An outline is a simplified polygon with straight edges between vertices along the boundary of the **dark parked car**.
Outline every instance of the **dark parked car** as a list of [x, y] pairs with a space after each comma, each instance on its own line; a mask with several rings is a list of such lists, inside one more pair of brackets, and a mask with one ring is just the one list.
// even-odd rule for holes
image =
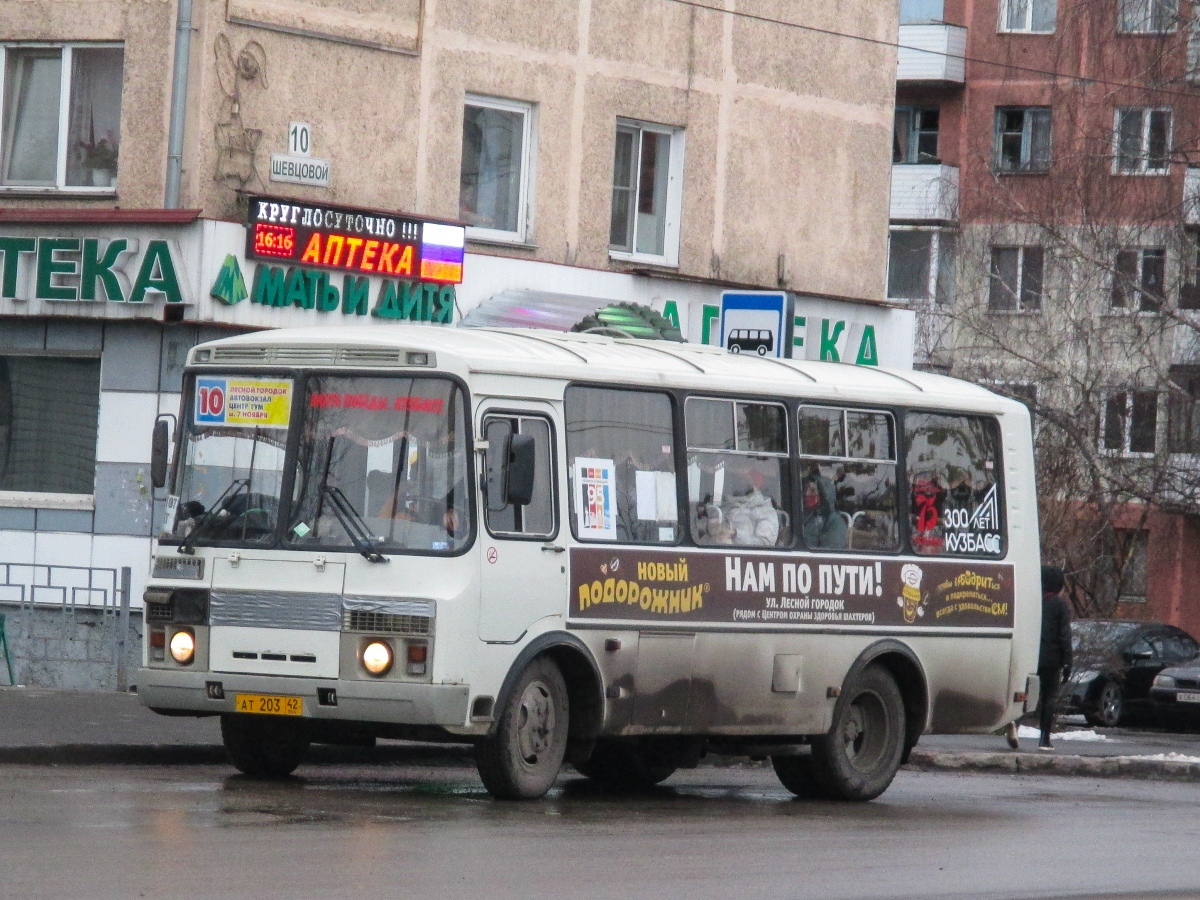
[[1152, 684], [1150, 694], [1156, 718], [1162, 721], [1174, 721], [1184, 723], [1194, 727], [1200, 723], [1200, 659], [1194, 659], [1184, 664], [1165, 668], [1156, 676]]
[[1063, 713], [1082, 713], [1092, 726], [1113, 727], [1139, 714], [1148, 717], [1152, 710], [1150, 692], [1155, 678], [1164, 668], [1193, 660], [1200, 654], [1200, 643], [1181, 629], [1162, 623], [1115, 620], [1081, 620], [1072, 623], [1074, 663], [1071, 679], [1064, 689]]

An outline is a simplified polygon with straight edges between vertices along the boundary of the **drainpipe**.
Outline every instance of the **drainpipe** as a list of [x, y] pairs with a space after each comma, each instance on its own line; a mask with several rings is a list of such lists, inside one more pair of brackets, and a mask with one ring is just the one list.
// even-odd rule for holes
[[178, 209], [182, 167], [183, 144], [191, 36], [192, 30], [192, 0], [178, 0], [178, 15], [174, 57], [174, 66], [171, 101], [170, 125], [168, 143], [169, 154], [164, 207]]

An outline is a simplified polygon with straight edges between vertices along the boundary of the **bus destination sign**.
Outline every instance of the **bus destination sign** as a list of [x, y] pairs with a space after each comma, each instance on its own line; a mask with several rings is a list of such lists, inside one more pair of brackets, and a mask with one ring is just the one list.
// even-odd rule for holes
[[309, 204], [295, 200], [254, 196], [250, 198], [246, 258], [368, 275], [389, 276], [442, 284], [462, 283], [465, 240], [464, 226], [353, 208]]

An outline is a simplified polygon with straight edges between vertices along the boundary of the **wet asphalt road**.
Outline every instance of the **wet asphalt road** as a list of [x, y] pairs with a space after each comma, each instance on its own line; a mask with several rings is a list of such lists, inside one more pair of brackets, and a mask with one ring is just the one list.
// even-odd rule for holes
[[1200, 785], [1126, 780], [902, 772], [881, 800], [855, 805], [794, 801], [766, 768], [706, 768], [677, 774], [654, 793], [616, 798], [599, 795], [580, 777], [565, 774], [547, 800], [525, 804], [499, 803], [486, 796], [473, 770], [453, 759], [442, 765], [305, 767], [287, 784], [251, 782], [222, 767], [0, 767], [0, 898], [355, 898], [655, 898], [835, 898], [1200, 897]]

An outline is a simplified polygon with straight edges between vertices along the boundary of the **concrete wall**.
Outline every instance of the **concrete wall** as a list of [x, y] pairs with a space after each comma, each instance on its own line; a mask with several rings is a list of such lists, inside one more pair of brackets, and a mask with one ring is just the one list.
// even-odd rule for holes
[[[111, 610], [85, 609], [66, 611], [57, 606], [21, 607], [14, 604], [0, 603], [0, 616], [5, 616], [5, 626], [16, 682], [23, 685], [76, 690], [117, 690], [117, 650], [120, 637], [120, 616]], [[140, 611], [132, 611], [129, 620], [129, 629], [125, 642], [128, 677], [131, 681], [141, 663], [142, 618]], [[7, 683], [7, 670], [0, 659], [0, 683]]]

